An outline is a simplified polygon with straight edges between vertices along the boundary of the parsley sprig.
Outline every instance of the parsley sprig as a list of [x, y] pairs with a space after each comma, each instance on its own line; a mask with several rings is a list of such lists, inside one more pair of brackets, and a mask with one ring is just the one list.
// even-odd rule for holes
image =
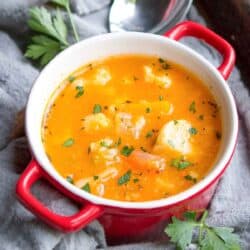
[[[233, 233], [233, 229], [226, 227], [216, 227], [208, 226], [205, 222], [208, 215], [207, 209], [203, 214], [200, 220], [196, 219], [196, 212], [186, 212], [184, 215], [185, 220], [180, 220], [175, 217], [172, 217], [172, 223], [167, 226], [165, 232], [170, 238], [171, 242], [175, 243], [178, 249], [184, 250], [192, 243], [197, 243], [197, 249], [202, 250], [240, 250], [239, 239], [237, 235]], [[196, 229], [198, 234], [194, 234]]]
[[[36, 35], [32, 36], [30, 45], [29, 44], [25, 53], [25, 56], [34, 60], [39, 60], [41, 66], [45, 65], [56, 55], [70, 45], [67, 39], [68, 33], [68, 29], [58, 8], [54, 17], [48, 10], [43, 7], [34, 7], [29, 9], [29, 13], [30, 17], [28, 21], [28, 25], [31, 30], [37, 33]], [[73, 21], [71, 12], [69, 4], [69, 0], [51, 0], [51, 2], [65, 9], [68, 15], [74, 35], [76, 41], [80, 41]]]

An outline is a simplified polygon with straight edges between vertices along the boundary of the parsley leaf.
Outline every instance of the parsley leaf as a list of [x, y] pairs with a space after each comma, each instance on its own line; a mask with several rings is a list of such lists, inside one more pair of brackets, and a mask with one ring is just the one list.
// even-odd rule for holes
[[76, 86], [77, 95], [76, 93], [75, 98], [78, 98], [84, 94], [84, 90], [83, 86]]
[[121, 145], [122, 141], [120, 136], [117, 141], [117, 142], [114, 143], [114, 146], [117, 147], [120, 145]]
[[66, 178], [66, 182], [67, 181], [72, 184], [74, 183], [73, 178], [71, 176], [67, 176]]
[[188, 167], [192, 165], [192, 163], [186, 160], [185, 160], [181, 157], [180, 159], [176, 158], [178, 159], [173, 159], [171, 162], [171, 166], [175, 167], [181, 170], [182, 169], [186, 169], [184, 168]]
[[182, 221], [178, 219], [175, 217], [172, 218], [172, 223], [168, 225], [169, 226], [165, 229], [165, 233], [172, 239], [170, 241], [174, 243], [176, 243], [179, 248], [184, 250], [192, 241], [193, 231], [197, 225], [196, 221], [194, 220]]
[[152, 130], [151, 130], [147, 132], [146, 137], [147, 138], [149, 138], [153, 136], [153, 134]]
[[192, 127], [189, 129], [189, 133], [192, 135], [196, 135], [197, 133], [198, 132], [196, 128]]
[[197, 112], [196, 111], [196, 105], [194, 101], [190, 104], [189, 109], [189, 111], [193, 113]]
[[32, 44], [29, 45], [24, 55], [25, 57], [30, 58], [35, 60], [38, 59], [40, 60], [40, 65], [43, 66], [47, 64], [52, 58], [61, 51], [61, 44], [53, 39], [43, 35], [38, 35], [40, 36], [33, 36], [32, 39]]
[[121, 154], [127, 157], [134, 151], [134, 147], [133, 146], [129, 147], [130, 146], [124, 146], [121, 150], [121, 152], [120, 150]]
[[99, 176], [95, 175], [93, 177], [94, 180], [98, 180], [99, 178]]
[[131, 170], [128, 170], [125, 174], [118, 179], [118, 185], [122, 185], [125, 184], [130, 181], [131, 175]]
[[67, 139], [65, 142], [64, 140], [63, 146], [66, 147], [71, 147], [74, 143], [74, 139], [72, 138]]
[[93, 112], [94, 114], [102, 112], [102, 108], [100, 104], [95, 104], [93, 108]]
[[89, 183], [86, 183], [81, 189], [89, 193], [91, 193], [90, 187]]
[[71, 74], [68, 78], [69, 82], [71, 83], [75, 81], [76, 77], [72, 76]]
[[170, 238], [171, 242], [175, 243], [179, 249], [184, 250], [192, 243], [196, 243], [198, 248], [202, 250], [240, 250], [239, 239], [237, 235], [233, 234], [233, 229], [224, 227], [213, 227], [209, 226], [205, 223], [208, 213], [206, 210], [199, 221], [196, 218], [196, 212], [187, 212], [183, 215], [185, 220], [180, 220], [175, 217], [172, 217], [172, 222], [166, 227], [165, 232]]
[[198, 180], [190, 175], [187, 175], [183, 177], [185, 178], [185, 179], [189, 181], [192, 181], [194, 183], [198, 182], [196, 181]]
[[[41, 66], [45, 65], [56, 55], [65, 48], [69, 46], [67, 39], [68, 31], [67, 27], [63, 19], [61, 12], [57, 10], [55, 15], [52, 15], [46, 8], [42, 7], [33, 7], [29, 9], [29, 14], [28, 25], [31, 30], [39, 34], [32, 37], [31, 42], [27, 47], [25, 54], [24, 53], [25, 57], [35, 60], [39, 60]], [[71, 13], [69, 5], [69, 0], [53, 0], [52, 2], [66, 9], [71, 22], [71, 25], [75, 35], [75, 27], [72, 21]]]

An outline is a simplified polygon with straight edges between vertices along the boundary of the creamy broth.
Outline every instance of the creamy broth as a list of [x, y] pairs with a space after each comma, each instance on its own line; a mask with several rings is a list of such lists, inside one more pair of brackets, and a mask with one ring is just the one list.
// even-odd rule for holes
[[61, 84], [61, 88], [55, 92], [45, 111], [42, 129], [42, 138], [46, 152], [55, 169], [72, 184], [88, 192], [106, 198], [125, 201], [145, 201], [165, 198], [181, 192], [194, 185], [206, 176], [211, 169], [219, 149], [221, 137], [221, 120], [219, 108], [208, 88], [193, 74], [181, 66], [160, 58], [137, 55], [124, 55], [109, 58], [86, 65], [74, 72]]

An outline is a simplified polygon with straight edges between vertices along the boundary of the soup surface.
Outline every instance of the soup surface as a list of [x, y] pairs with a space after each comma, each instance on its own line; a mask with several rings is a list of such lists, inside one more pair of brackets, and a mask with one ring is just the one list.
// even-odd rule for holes
[[194, 75], [182, 67], [160, 58], [137, 55], [124, 55], [109, 58], [83, 66], [64, 80], [59, 89], [53, 94], [45, 112], [42, 128], [42, 139], [48, 156], [54, 167], [66, 180], [87, 192], [110, 199], [126, 201], [144, 201], [160, 199], [171, 196], [187, 189], [205, 177], [210, 170], [219, 150], [221, 135], [221, 122], [219, 108], [207, 87]]

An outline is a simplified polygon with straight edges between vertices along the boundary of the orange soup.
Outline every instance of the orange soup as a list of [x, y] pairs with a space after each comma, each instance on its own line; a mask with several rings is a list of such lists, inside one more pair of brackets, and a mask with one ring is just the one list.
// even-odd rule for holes
[[55, 168], [67, 181], [87, 192], [103, 197], [115, 200], [128, 201], [147, 201], [165, 198], [181, 192], [191, 187], [204, 178], [210, 171], [219, 149], [221, 136], [221, 120], [219, 108], [209, 90], [197, 77], [184, 68], [161, 58], [137, 55], [125, 55], [112, 57], [83, 66], [64, 80], [59, 89], [53, 94], [45, 112], [42, 130], [42, 138], [47, 155]]

